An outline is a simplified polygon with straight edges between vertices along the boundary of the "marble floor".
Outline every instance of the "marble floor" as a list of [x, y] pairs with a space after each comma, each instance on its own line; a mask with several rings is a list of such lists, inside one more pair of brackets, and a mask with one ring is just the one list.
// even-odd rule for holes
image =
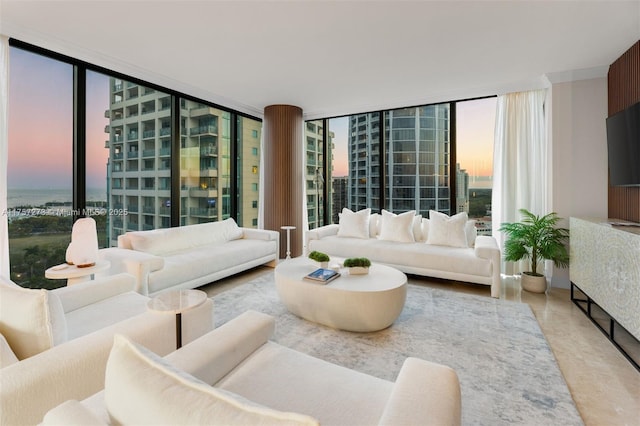
[[[569, 289], [552, 288], [545, 294], [533, 294], [521, 290], [518, 279], [504, 278], [501, 298], [508, 300], [529, 303], [554, 354], [585, 425], [590, 426], [616, 426], [631, 425], [640, 426], [640, 373], [631, 364], [592, 323], [581, 310], [571, 302]], [[489, 297], [489, 288], [485, 286], [458, 283], [413, 276], [409, 276], [409, 283], [482, 296]], [[246, 282], [264, 273], [272, 273], [272, 268], [260, 267], [201, 288], [211, 296]]]

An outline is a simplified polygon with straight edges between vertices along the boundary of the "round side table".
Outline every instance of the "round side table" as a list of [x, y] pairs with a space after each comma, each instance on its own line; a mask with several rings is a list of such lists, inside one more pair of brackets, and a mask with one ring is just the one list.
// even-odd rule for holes
[[286, 259], [291, 259], [290, 253], [291, 255], [290, 248], [290, 232], [291, 230], [295, 230], [297, 228], [294, 226], [281, 226], [282, 231], [283, 230], [286, 230], [287, 236], [287, 244]]
[[188, 310], [196, 307], [204, 303], [207, 298], [207, 294], [200, 290], [186, 289], [188, 290], [174, 290], [161, 293], [151, 298], [147, 304], [148, 309], [158, 312], [163, 313], [175, 314], [176, 318], [176, 345], [178, 350], [182, 345], [182, 313]]
[[67, 279], [67, 286], [76, 284], [93, 279], [95, 273], [106, 271], [111, 267], [110, 262], [105, 260], [97, 260], [94, 266], [80, 268], [75, 265], [62, 264], [50, 267], [45, 272], [45, 277], [49, 279]]

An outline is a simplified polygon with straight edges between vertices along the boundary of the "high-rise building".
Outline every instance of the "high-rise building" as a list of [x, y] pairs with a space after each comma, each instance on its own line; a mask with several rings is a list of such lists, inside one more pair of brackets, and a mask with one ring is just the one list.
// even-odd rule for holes
[[[110, 123], [105, 130], [109, 137], [105, 146], [109, 151], [107, 194], [109, 209], [122, 209], [127, 214], [108, 217], [107, 232], [111, 246], [117, 244], [117, 236], [127, 231], [157, 229], [171, 226], [171, 166], [172, 144], [171, 95], [115, 78], [110, 78], [110, 105], [105, 114]], [[231, 198], [231, 125], [229, 112], [191, 101], [180, 99], [180, 224], [185, 225], [222, 220], [230, 217]], [[259, 146], [261, 122], [239, 117], [237, 125], [239, 140], [238, 184], [239, 224], [243, 226], [256, 226], [257, 220]]]
[[306, 149], [305, 153], [306, 157], [306, 185], [307, 213], [309, 228], [313, 229], [324, 225], [323, 218], [324, 216], [323, 195], [326, 189], [327, 199], [329, 201], [328, 210], [333, 211], [331, 206], [333, 187], [332, 181], [333, 165], [334, 133], [329, 131], [327, 137], [327, 141], [329, 149], [329, 167], [326, 171], [326, 179], [323, 172], [324, 144], [323, 140], [324, 136], [324, 128], [322, 119], [317, 121], [307, 121], [305, 127]]
[[461, 169], [459, 162], [456, 165], [456, 213], [464, 212], [469, 213], [469, 175], [465, 169]]
[[428, 215], [429, 209], [437, 210], [447, 214], [451, 213], [450, 199], [449, 142], [449, 104], [441, 104], [399, 109], [386, 112], [384, 116], [385, 138], [385, 206], [380, 206], [380, 168], [382, 163], [380, 157], [380, 113], [354, 115], [350, 117], [348, 153], [349, 169], [348, 198], [350, 208], [357, 210], [368, 207], [375, 209], [385, 208], [396, 213], [415, 209], [419, 214]]
[[347, 193], [348, 195], [348, 178], [349, 177], [345, 176], [340, 177], [334, 177], [332, 181], [333, 191], [331, 201], [332, 210], [331, 223], [339, 223], [339, 218], [338, 214], [341, 212], [344, 207], [349, 207]]

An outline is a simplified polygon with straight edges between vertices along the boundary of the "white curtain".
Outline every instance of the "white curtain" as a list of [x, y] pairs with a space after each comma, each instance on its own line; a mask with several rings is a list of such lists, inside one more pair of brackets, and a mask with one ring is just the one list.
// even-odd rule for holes
[[[551, 204], [550, 175], [552, 169], [545, 111], [545, 103], [547, 96], [547, 89], [534, 91], [514, 93], [499, 96], [497, 103], [494, 150], [494, 179], [492, 197], [492, 219], [493, 235], [497, 238], [500, 248], [504, 247], [504, 235], [498, 231], [502, 223], [521, 221], [521, 216], [518, 210], [524, 208], [537, 215], [547, 214]], [[526, 270], [526, 263], [516, 265], [511, 261], [502, 266], [504, 271], [508, 276]]]
[[9, 279], [10, 275], [8, 232], [7, 193], [8, 142], [8, 102], [9, 70], [9, 45], [7, 37], [0, 35], [0, 276]]

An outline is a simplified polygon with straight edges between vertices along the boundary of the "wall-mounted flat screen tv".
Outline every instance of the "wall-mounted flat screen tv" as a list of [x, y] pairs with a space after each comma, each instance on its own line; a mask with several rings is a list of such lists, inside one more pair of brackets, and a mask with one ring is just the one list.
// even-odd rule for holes
[[610, 185], [615, 186], [640, 186], [640, 101], [622, 111], [608, 117], [606, 121]]

